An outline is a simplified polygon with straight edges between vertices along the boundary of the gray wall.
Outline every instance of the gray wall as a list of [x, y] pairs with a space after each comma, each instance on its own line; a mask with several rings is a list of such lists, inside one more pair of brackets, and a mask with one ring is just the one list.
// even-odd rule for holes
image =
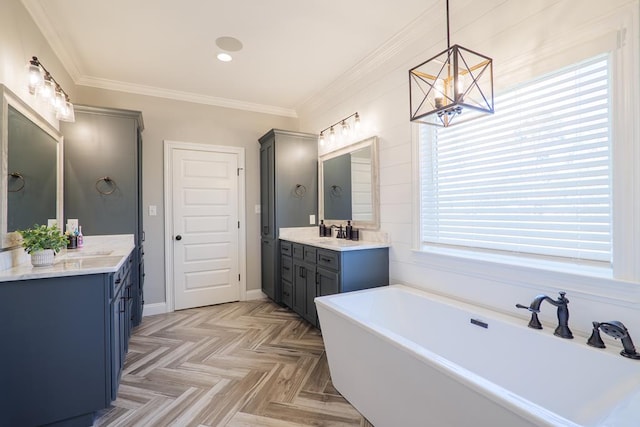
[[[165, 302], [164, 253], [163, 140], [245, 147], [246, 206], [247, 290], [260, 289], [260, 262], [259, 215], [255, 213], [255, 205], [260, 205], [259, 190], [259, 149], [258, 138], [272, 128], [297, 130], [297, 119], [190, 103], [146, 96], [77, 86], [77, 103], [142, 111], [145, 128], [143, 134], [143, 218], [146, 237], [145, 248], [145, 304], [151, 304]], [[148, 205], [157, 205], [157, 216], [148, 216]]]

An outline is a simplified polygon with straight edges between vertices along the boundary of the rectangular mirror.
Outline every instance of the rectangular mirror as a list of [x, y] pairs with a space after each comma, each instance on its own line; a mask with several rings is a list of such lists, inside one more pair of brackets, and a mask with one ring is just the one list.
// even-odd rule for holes
[[379, 224], [378, 166], [377, 137], [372, 137], [323, 155], [319, 159], [319, 217], [324, 220], [326, 224], [344, 224], [346, 220], [351, 220], [354, 226], [360, 228], [378, 230]]
[[62, 177], [61, 172], [62, 134], [30, 107], [4, 86], [0, 85], [2, 96], [2, 103], [0, 107], [0, 134], [2, 150], [0, 201], [2, 248], [9, 248], [19, 244], [19, 237], [15, 231], [39, 224], [47, 224], [48, 219], [56, 219], [61, 225], [62, 217]]

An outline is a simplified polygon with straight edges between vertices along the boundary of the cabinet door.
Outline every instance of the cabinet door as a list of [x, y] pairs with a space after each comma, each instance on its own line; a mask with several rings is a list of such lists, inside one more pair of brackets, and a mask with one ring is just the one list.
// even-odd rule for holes
[[260, 150], [260, 163], [261, 219], [261, 235], [264, 237], [275, 238], [275, 160], [274, 143], [273, 139], [262, 144]]
[[261, 246], [262, 277], [262, 290], [269, 298], [276, 300], [276, 254], [276, 240], [263, 238]]
[[340, 276], [338, 272], [328, 269], [321, 267], [317, 267], [317, 271], [318, 289], [317, 288], [318, 296], [322, 296], [334, 294], [338, 293], [340, 289]]
[[120, 336], [121, 326], [121, 319], [120, 312], [122, 305], [120, 292], [113, 297], [111, 304], [111, 335], [110, 339], [111, 343], [111, 350], [110, 354], [111, 358], [111, 400], [116, 400], [121, 368], [121, 340]]

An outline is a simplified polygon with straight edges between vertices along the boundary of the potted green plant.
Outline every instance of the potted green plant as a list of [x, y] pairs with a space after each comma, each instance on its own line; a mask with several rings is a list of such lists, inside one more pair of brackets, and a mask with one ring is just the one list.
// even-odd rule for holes
[[36, 225], [32, 227], [24, 230], [17, 230], [22, 237], [22, 245], [27, 253], [31, 254], [31, 262], [34, 267], [53, 265], [55, 253], [59, 252], [62, 248], [65, 248], [68, 242], [67, 237], [55, 226], [48, 227], [45, 225]]

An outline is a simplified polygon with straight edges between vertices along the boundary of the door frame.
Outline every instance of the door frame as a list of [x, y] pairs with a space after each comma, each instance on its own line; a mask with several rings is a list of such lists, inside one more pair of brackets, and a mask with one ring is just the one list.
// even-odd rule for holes
[[184, 150], [201, 151], [238, 154], [238, 218], [240, 225], [238, 232], [238, 256], [240, 280], [240, 301], [246, 301], [246, 279], [247, 275], [246, 266], [246, 203], [245, 180], [245, 148], [241, 147], [213, 145], [168, 140], [164, 140], [164, 165], [163, 169], [164, 185], [164, 240], [166, 313], [175, 311], [175, 296], [173, 246], [172, 228], [173, 224], [173, 194], [172, 189], [173, 167], [173, 152], [177, 149]]

